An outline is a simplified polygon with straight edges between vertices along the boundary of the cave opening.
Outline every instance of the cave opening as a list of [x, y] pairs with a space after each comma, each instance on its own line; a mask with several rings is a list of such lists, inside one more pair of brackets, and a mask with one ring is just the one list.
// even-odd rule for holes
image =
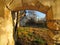
[[20, 20], [20, 25], [22, 26], [26, 26], [39, 27], [47, 27], [46, 24], [46, 14], [43, 13], [38, 11], [32, 10], [25, 10], [25, 14]]

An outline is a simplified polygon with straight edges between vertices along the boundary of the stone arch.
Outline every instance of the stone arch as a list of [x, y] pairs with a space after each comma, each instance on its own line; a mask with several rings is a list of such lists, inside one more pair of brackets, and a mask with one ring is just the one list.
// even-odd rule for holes
[[53, 20], [54, 19], [53, 15], [54, 17], [53, 13], [53, 9], [52, 11], [53, 7], [53, 5], [52, 7], [54, 0], [50, 1], [50, 0], [43, 1], [45, 0], [36, 0], [38, 1], [34, 0], [24, 0], [26, 1], [22, 0], [20, 0], [16, 1], [18, 0], [13, 0], [12, 3], [8, 4], [7, 3], [8, 10], [9, 8], [12, 12], [13, 11], [26, 10], [36, 10], [46, 14], [47, 26], [47, 27], [51, 29], [55, 29], [56, 25], [55, 27], [54, 22], [49, 22], [49, 20]]
[[[54, 28], [53, 25], [54, 22], [50, 22], [48, 21], [53, 19], [53, 16], [52, 7], [46, 6], [42, 5], [44, 4], [38, 3], [41, 5], [34, 5], [36, 6], [30, 5], [26, 5], [28, 4], [23, 3], [23, 6], [18, 7], [14, 8], [8, 8], [12, 11], [16, 11], [23, 10], [35, 10], [46, 14], [47, 26], [48, 28], [53, 29]], [[52, 26], [51, 27], [51, 25], [52, 25]]]
[[[17, 7], [17, 3], [15, 4], [16, 1], [11, 3], [13, 3], [8, 6], [8, 7], [11, 11], [19, 11], [19, 10], [36, 10], [46, 14], [46, 20], [47, 20], [47, 27], [51, 29], [54, 29], [54, 26], [53, 25], [54, 25], [54, 22], [49, 22], [49, 20], [53, 20], [53, 11], [52, 11], [52, 6], [49, 7], [49, 5], [48, 6], [47, 5], [43, 5], [42, 2], [39, 2], [39, 1], [34, 0], [32, 3], [31, 1], [30, 2], [27, 0], [24, 2], [24, 1], [19, 0], [20, 2]], [[48, 4], [48, 2], [46, 2]], [[26, 1], [27, 1], [27, 2]], [[29, 3], [28, 2], [29, 2]], [[31, 2], [31, 3], [30, 3]], [[15, 5], [15, 6], [14, 6]]]
[[[49, 8], [48, 7], [44, 7], [39, 9], [37, 7], [33, 7], [33, 6], [27, 6], [27, 7], [25, 6], [20, 8], [20, 10], [36, 10], [42, 12], [46, 14], [46, 18], [47, 20], [51, 20], [53, 17], [52, 17], [52, 10], [51, 7]], [[49, 32], [46, 32], [44, 33], [44, 32], [41, 33], [42, 35], [39, 36], [43, 37], [43, 39], [45, 39], [46, 42], [47, 42], [48, 45], [53, 45], [53, 39], [51, 37], [50, 38], [48, 34], [45, 35], [45, 33], [49, 33]], [[18, 7], [17, 10], [14, 9], [13, 11], [19, 11]], [[49, 22], [47, 22], [47, 25], [49, 25]], [[49, 9], [49, 11], [47, 11]], [[46, 10], [47, 9], [47, 10]], [[49, 14], [48, 13], [49, 13]], [[52, 32], [51, 33], [52, 33]], [[50, 36], [51, 36], [51, 35]]]
[[[8, 6], [8, 7], [11, 11], [15, 11], [24, 10], [36, 10], [46, 14], [46, 20], [48, 21], [53, 19], [52, 7], [46, 6], [45, 6], [42, 4], [38, 2], [35, 3], [33, 2], [35, 5], [36, 6], [32, 5], [28, 5], [27, 3], [23, 3], [23, 6], [17, 7], [12, 7], [12, 8]], [[48, 45], [53, 45], [52, 41], [53, 43], [53, 41], [51, 37], [49, 36], [52, 36], [47, 34], [45, 35], [46, 32], [42, 32], [41, 35], [42, 33], [41, 37], [42, 37], [46, 40]], [[47, 25], [50, 29], [51, 24], [50, 26], [50, 22], [47, 22]], [[47, 33], [49, 33], [48, 31]], [[11, 4], [11, 6], [12, 6], [12, 5]], [[51, 31], [51, 33], [52, 33], [52, 32]]]

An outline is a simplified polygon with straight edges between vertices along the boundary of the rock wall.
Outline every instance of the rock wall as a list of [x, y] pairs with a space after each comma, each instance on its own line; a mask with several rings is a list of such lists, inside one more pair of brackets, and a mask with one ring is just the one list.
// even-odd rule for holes
[[53, 4], [52, 6], [53, 12], [54, 19], [59, 20], [60, 20], [60, 0], [56, 0]]
[[5, 6], [5, 4], [3, 0], [0, 0], [0, 5], [1, 3], [0, 8], [0, 45], [14, 45], [13, 32], [13, 27], [12, 20], [11, 13]]

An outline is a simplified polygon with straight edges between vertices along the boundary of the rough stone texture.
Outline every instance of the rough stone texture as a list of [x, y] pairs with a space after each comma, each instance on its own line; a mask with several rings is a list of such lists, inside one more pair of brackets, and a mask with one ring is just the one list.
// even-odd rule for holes
[[13, 27], [12, 20], [11, 13], [5, 6], [5, 4], [3, 0], [0, 0], [0, 5], [1, 3], [0, 8], [0, 45], [14, 45], [13, 32]]
[[[0, 0], [0, 45], [14, 45], [14, 41], [13, 41], [13, 27], [12, 27], [12, 19], [11, 19], [10, 11], [5, 8], [6, 5], [5, 4], [7, 4], [9, 6], [8, 8], [10, 8], [11, 10], [15, 10], [16, 11], [16, 10], [21, 10], [21, 9], [34, 9], [34, 10], [38, 10], [42, 12], [46, 12], [46, 10], [48, 10], [48, 7], [52, 6], [52, 11], [53, 11], [53, 19], [57, 20], [57, 19], [60, 20], [60, 0], [39, 0], [39, 1], [34, 0], [32, 1], [32, 0], [27, 0], [26, 1], [24, 0], [22, 1], [22, 0], [15, 0], [10, 5], [8, 3], [13, 0], [9, 0], [7, 1], [7, 0]], [[51, 28], [52, 29], [52, 28], [56, 28], [57, 25], [54, 25], [54, 22], [53, 23], [52, 22], [49, 22], [49, 25], [48, 25], [49, 27], [54, 26]], [[43, 4], [43, 5], [40, 4]], [[48, 6], [48, 7], [45, 6]], [[36, 4], [38, 4], [36, 5]], [[43, 6], [43, 5], [45, 5]], [[41, 2], [41, 3], [40, 3]], [[48, 11], [49, 12], [49, 11]], [[51, 12], [51, 11], [50, 11]], [[48, 13], [49, 14], [49, 13]], [[50, 13], [51, 14], [51, 13]], [[50, 15], [49, 15], [50, 16]], [[50, 18], [49, 18], [50, 19]], [[59, 22], [60, 23], [60, 22]], [[60, 26], [59, 27], [60, 27]]]
[[[15, 0], [10, 5], [8, 5], [9, 9], [17, 11], [16, 10], [22, 10], [22, 9], [35, 9], [35, 10], [38, 10], [43, 12], [48, 9], [47, 8], [45, 8], [47, 6], [47, 7], [51, 7], [52, 6], [52, 11], [53, 11], [53, 19], [60, 19], [60, 6], [59, 6], [60, 5], [60, 0], [46, 0], [44, 1], [44, 0], [37, 0], [37, 1], [36, 0], [33, 0], [33, 1], [32, 0], [26, 0], [25, 2], [24, 0], [22, 1], [22, 0]], [[40, 9], [40, 8], [42, 8]], [[39, 6], [39, 7], [38, 7]], [[45, 6], [45, 7], [44, 7]], [[34, 8], [35, 7], [35, 8]], [[44, 8], [43, 7], [44, 7]], [[45, 9], [44, 8], [45, 8]], [[42, 9], [42, 10], [41, 9]], [[44, 10], [43, 9], [44, 9]]]

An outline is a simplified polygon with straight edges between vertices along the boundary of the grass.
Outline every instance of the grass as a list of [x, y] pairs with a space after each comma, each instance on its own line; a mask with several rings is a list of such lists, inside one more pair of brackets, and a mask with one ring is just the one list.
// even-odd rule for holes
[[[46, 42], [40, 37], [40, 32], [39, 32], [39, 29], [34, 29], [29, 27], [20, 27], [20, 28], [18, 28], [18, 37], [19, 38], [22, 45], [25, 45], [25, 44], [27, 45], [30, 44], [31, 45], [33, 41], [35, 45], [36, 42], [37, 44], [45, 44]], [[24, 42], [24, 44], [22, 44]], [[24, 41], [22, 42], [22, 41]]]

